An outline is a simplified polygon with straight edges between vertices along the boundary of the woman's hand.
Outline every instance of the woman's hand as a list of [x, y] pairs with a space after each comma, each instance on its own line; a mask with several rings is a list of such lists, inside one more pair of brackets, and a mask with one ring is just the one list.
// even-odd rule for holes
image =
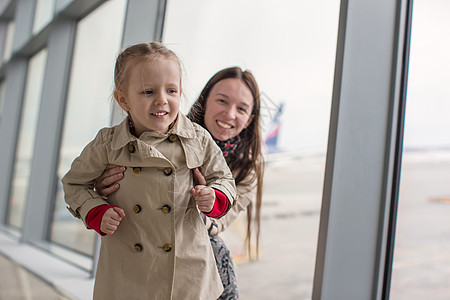
[[95, 188], [98, 194], [102, 196], [107, 196], [118, 190], [120, 186], [117, 182], [123, 179], [126, 167], [117, 165], [112, 165], [108, 164], [105, 170], [100, 177], [95, 180]]
[[194, 174], [194, 179], [198, 184], [191, 189], [191, 194], [195, 200], [199, 210], [205, 213], [210, 213], [213, 208], [215, 200], [215, 194], [214, 190], [206, 185], [206, 181], [204, 177], [198, 168], [193, 170]]
[[107, 235], [110, 235], [114, 233], [119, 225], [122, 219], [125, 215], [124, 210], [118, 207], [113, 207], [111, 208], [110, 208], [103, 214], [100, 226], [100, 230]]

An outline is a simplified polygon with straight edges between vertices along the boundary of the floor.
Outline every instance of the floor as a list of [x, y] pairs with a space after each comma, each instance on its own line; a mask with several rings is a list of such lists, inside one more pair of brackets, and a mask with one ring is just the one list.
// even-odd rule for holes
[[38, 277], [4, 256], [0, 254], [0, 299], [21, 300], [41, 299], [56, 300], [61, 300], [70, 299], [66, 297], [50, 284], [44, 281]]
[[19, 242], [17, 238], [0, 229], [0, 300], [30, 300], [51, 299], [64, 300], [68, 299], [73, 300], [87, 300], [92, 299], [93, 279], [89, 273], [51, 254], [47, 251], [41, 248], [24, 243]]

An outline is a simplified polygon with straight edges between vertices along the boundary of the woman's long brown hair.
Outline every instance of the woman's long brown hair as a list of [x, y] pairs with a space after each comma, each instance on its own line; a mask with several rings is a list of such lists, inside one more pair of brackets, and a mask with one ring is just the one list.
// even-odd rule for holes
[[251, 72], [237, 67], [230, 67], [222, 70], [216, 73], [207, 83], [196, 101], [192, 106], [187, 116], [192, 121], [197, 123], [206, 129], [204, 119], [206, 103], [211, 90], [217, 83], [225, 79], [234, 78], [242, 80], [251, 91], [253, 98], [253, 107], [252, 114], [253, 118], [250, 124], [239, 134], [241, 139], [234, 153], [225, 157], [228, 165], [235, 175], [235, 179], [236, 185], [240, 184], [244, 184], [244, 180], [253, 173], [254, 174], [250, 181], [245, 180], [245, 184], [252, 184], [256, 180], [257, 187], [255, 215], [253, 219], [253, 205], [251, 202], [247, 209], [247, 231], [246, 242], [250, 258], [252, 255], [251, 249], [252, 221], [254, 220], [256, 228], [256, 255], [258, 258], [259, 250], [260, 222], [263, 184], [264, 162], [262, 154], [262, 142], [260, 126], [260, 95], [257, 83]]

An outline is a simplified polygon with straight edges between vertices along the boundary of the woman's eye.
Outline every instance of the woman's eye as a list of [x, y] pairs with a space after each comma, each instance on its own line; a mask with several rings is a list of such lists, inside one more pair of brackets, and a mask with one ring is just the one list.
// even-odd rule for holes
[[247, 109], [242, 107], [241, 107], [237, 109], [240, 109], [238, 110], [244, 113], [248, 112], [247, 111]]
[[221, 103], [225, 104], [226, 102], [226, 101], [222, 99], [221, 99], [216, 100], [220, 103]]

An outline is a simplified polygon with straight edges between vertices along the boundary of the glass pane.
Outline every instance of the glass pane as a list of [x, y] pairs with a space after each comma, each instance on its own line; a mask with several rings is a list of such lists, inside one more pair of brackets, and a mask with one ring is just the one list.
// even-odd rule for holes
[[[224, 68], [235, 66], [250, 70], [258, 82], [261, 93], [261, 114], [263, 118], [261, 123], [264, 139], [274, 132], [278, 138], [276, 147], [267, 154], [261, 217], [260, 259], [250, 263], [244, 244], [247, 228], [246, 212], [242, 212], [237, 220], [221, 234], [236, 264], [239, 291], [241, 299], [311, 299], [321, 201], [334, 69], [340, 0], [316, 1], [298, 1], [202, 0], [190, 1], [170, 0], [167, 7], [163, 37], [164, 43], [179, 55], [185, 67], [183, 112], [187, 112], [209, 78], [218, 71]], [[283, 105], [280, 131], [276, 132], [275, 115], [281, 105]]]
[[415, 0], [413, 6], [411, 49], [407, 98], [403, 157], [395, 247], [390, 299], [396, 300], [405, 299], [428, 299], [439, 300], [450, 299], [450, 221], [450, 119], [448, 115], [450, 111], [450, 40], [446, 37], [450, 36], [450, 2], [442, 0]]
[[58, 169], [58, 185], [53, 223], [51, 233], [51, 240], [57, 243], [89, 255], [93, 255], [93, 247], [96, 233], [86, 229], [80, 220], [73, 218], [67, 210], [64, 202], [62, 185], [60, 180], [68, 170], [74, 158], [78, 156], [85, 145], [94, 138], [99, 129], [110, 125], [114, 66], [115, 59], [121, 44], [126, 0], [115, 0], [107, 2], [79, 22], [75, 44], [71, 75], [60, 155], [60, 161]]
[[35, 15], [34, 17], [33, 34], [37, 33], [38, 32], [43, 28], [51, 21], [53, 17], [54, 7], [55, 0], [37, 0], [36, 3]]
[[5, 61], [5, 62], [9, 60], [11, 56], [12, 46], [13, 37], [15, 29], [15, 24], [13, 21], [8, 24], [8, 25], [5, 43], [4, 48], [3, 57], [3, 61]]
[[29, 62], [26, 87], [20, 127], [14, 167], [14, 171], [11, 188], [11, 196], [9, 204], [7, 223], [10, 225], [17, 228], [22, 228], [24, 210], [26, 202], [30, 174], [35, 140], [35, 135], [41, 99], [41, 95], [45, 70], [45, 65], [48, 51], [44, 49], [32, 57]]

